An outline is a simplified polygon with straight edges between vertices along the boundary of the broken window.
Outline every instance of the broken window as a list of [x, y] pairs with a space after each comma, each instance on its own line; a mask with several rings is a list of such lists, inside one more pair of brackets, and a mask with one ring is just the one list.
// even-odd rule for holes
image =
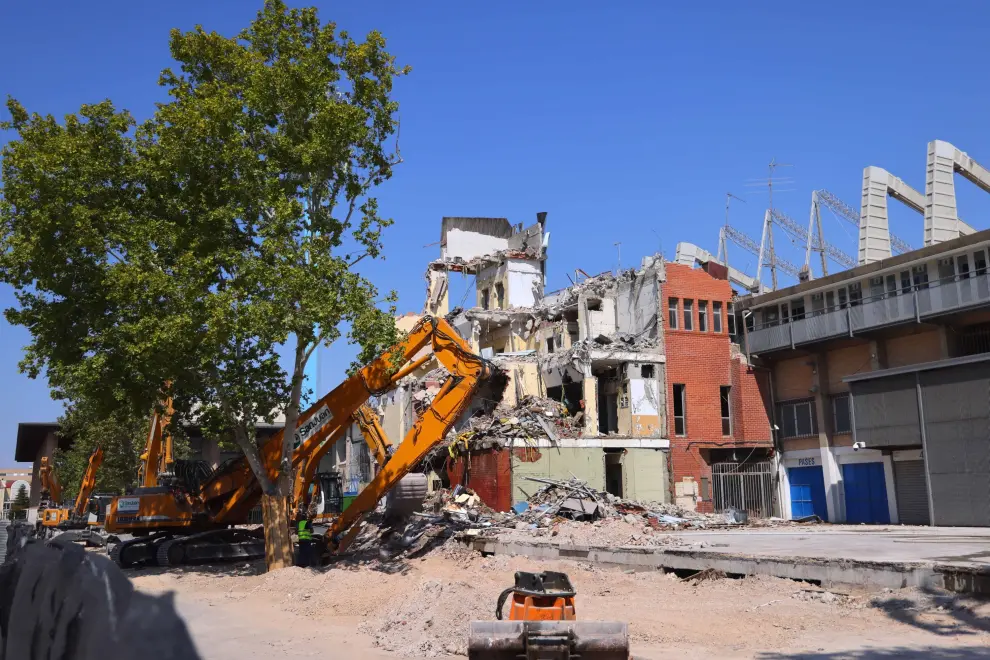
[[886, 289], [888, 298], [897, 296], [897, 278], [895, 274], [891, 274], [886, 276]]
[[844, 287], [837, 290], [838, 298], [838, 309], [845, 309], [847, 306], [847, 293], [845, 287]]
[[641, 377], [645, 379], [650, 379], [655, 378], [655, 366], [651, 364], [646, 364], [641, 366]]
[[500, 282], [495, 284], [495, 289], [496, 301], [497, 309], [505, 309], [505, 297], [504, 284]]
[[481, 304], [482, 308], [486, 310], [490, 308], [490, 292], [488, 288], [483, 288], [481, 294]]
[[937, 263], [938, 271], [938, 279], [942, 282], [953, 280], [955, 275], [955, 269], [953, 259], [950, 257], [939, 259]]
[[782, 437], [787, 438], [810, 436], [817, 433], [817, 423], [815, 417], [813, 398], [808, 400], [793, 401], [781, 403], [779, 407]]
[[549, 337], [546, 341], [547, 349], [548, 353], [553, 353], [554, 351], [554, 339], [553, 337]]
[[905, 295], [911, 291], [911, 275], [910, 271], [902, 271], [900, 274], [901, 289], [901, 293]]
[[684, 330], [689, 331], [693, 330], [693, 300], [689, 299], [684, 299], [683, 305]]
[[835, 295], [833, 291], [827, 291], [825, 295], [826, 305], [826, 311], [834, 311], [835, 307]]
[[825, 309], [824, 292], [812, 293], [812, 316], [817, 316], [824, 313]]
[[720, 402], [722, 431], [722, 435], [727, 436], [731, 435], [731, 423], [730, 400], [731, 386], [720, 386]]
[[678, 325], [678, 298], [669, 298], [669, 325], [670, 329], [677, 329]]
[[850, 398], [849, 394], [845, 393], [832, 397], [834, 433], [852, 433], [851, 421]]
[[713, 331], [718, 334], [722, 333], [722, 303], [717, 301], [713, 303]]
[[789, 304], [785, 302], [780, 305], [780, 320], [781, 324], [785, 324], [789, 323]]
[[708, 313], [708, 302], [703, 300], [699, 300], [698, 324], [700, 332], [708, 332], [708, 321], [707, 317]]
[[970, 270], [967, 255], [960, 255], [956, 257], [959, 280], [969, 279], [970, 275]]
[[879, 300], [883, 298], [884, 290], [884, 280], [883, 276], [879, 276], [870, 278], [870, 298], [874, 300]]
[[734, 307], [734, 303], [729, 303], [727, 311], [727, 324], [728, 334], [734, 337], [736, 334], [736, 319]]
[[916, 290], [928, 289], [928, 279], [927, 264], [923, 264], [918, 266], [913, 266], [912, 271], [913, 283]]
[[986, 253], [984, 250], [980, 250], [974, 253], [974, 266], [976, 275], [985, 275], [987, 272], [987, 266]]
[[803, 297], [802, 299], [797, 299], [790, 302], [792, 320], [796, 321], [804, 319], [805, 315], [805, 305]]
[[849, 285], [849, 305], [852, 307], [860, 305], [862, 301], [862, 292], [861, 283], [857, 282]]
[[779, 312], [778, 308], [775, 304], [774, 306], [763, 309], [763, 321], [764, 327], [773, 327], [779, 325]]
[[674, 408], [674, 415], [675, 435], [682, 436], [686, 436], [686, 386], [683, 384], [673, 384]]

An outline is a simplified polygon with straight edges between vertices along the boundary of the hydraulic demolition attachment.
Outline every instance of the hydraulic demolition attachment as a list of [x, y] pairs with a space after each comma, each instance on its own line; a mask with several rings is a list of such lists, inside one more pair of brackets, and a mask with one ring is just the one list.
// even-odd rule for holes
[[[576, 593], [565, 573], [547, 571], [540, 573], [516, 572], [513, 585], [501, 593], [496, 605], [496, 621], [471, 621], [468, 649], [468, 660], [496, 660], [536, 659], [629, 660], [628, 628], [625, 622], [576, 621], [575, 597]], [[502, 620], [505, 601], [509, 601], [508, 620]]]
[[[331, 552], [345, 548], [359, 528], [360, 519], [439, 442], [468, 406], [479, 385], [497, 372], [491, 364], [477, 356], [445, 320], [426, 316], [401, 343], [364, 367], [299, 415], [294, 433], [293, 484], [290, 505], [296, 515], [308, 513], [319, 462], [354, 421], [360, 426], [381, 469], [344, 512], [331, 519], [326, 541]], [[259, 502], [263, 492], [245, 456], [220, 466], [194, 488], [176, 486], [138, 489], [131, 496], [114, 498], [107, 512], [108, 531], [135, 535], [115, 545], [110, 554], [123, 567], [147, 562], [168, 565], [197, 561], [264, 556], [264, 541], [257, 533], [235, 527], [247, 524], [251, 511]], [[394, 452], [372, 411], [361, 409], [370, 397], [383, 394], [434, 357], [451, 374], [427, 408]], [[259, 446], [260, 464], [273, 482], [278, 476], [283, 433], [280, 429]]]

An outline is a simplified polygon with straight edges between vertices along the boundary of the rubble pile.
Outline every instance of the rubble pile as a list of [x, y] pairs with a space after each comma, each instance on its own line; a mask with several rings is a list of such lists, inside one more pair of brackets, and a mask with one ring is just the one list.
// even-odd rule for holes
[[583, 430], [571, 415], [564, 404], [549, 398], [527, 395], [514, 407], [500, 405], [491, 414], [475, 416], [468, 421], [468, 426], [457, 437], [458, 441], [487, 438], [512, 439], [516, 438], [525, 439], [547, 438], [554, 443], [561, 437], [570, 438], [577, 438]]
[[706, 514], [685, 510], [675, 505], [659, 503], [643, 503], [624, 499], [592, 488], [584, 481], [574, 477], [567, 481], [533, 477], [524, 478], [544, 485], [525, 502], [517, 504], [513, 508], [520, 520], [539, 526], [545, 519], [557, 517], [580, 521], [592, 521], [611, 518], [620, 518], [632, 525], [646, 525], [654, 529], [700, 528], [719, 525], [737, 524], [735, 514]]

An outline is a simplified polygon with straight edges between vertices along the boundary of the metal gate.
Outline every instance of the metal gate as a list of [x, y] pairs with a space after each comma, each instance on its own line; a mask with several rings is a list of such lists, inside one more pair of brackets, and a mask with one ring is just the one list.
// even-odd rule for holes
[[774, 473], [772, 461], [761, 461], [748, 463], [712, 463], [713, 502], [715, 511], [720, 512], [730, 507], [744, 510], [752, 517], [770, 517], [775, 515], [774, 496]]

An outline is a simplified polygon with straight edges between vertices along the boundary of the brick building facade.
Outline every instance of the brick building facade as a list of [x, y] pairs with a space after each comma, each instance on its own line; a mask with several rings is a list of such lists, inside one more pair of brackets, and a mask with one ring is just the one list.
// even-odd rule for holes
[[712, 464], [766, 460], [772, 445], [768, 413], [766, 378], [748, 366], [730, 334], [729, 310], [733, 294], [730, 283], [701, 269], [679, 264], [668, 264], [663, 294], [665, 299], [665, 342], [667, 361], [667, 403], [674, 498], [681, 506], [712, 512], [717, 498], [713, 486]]

